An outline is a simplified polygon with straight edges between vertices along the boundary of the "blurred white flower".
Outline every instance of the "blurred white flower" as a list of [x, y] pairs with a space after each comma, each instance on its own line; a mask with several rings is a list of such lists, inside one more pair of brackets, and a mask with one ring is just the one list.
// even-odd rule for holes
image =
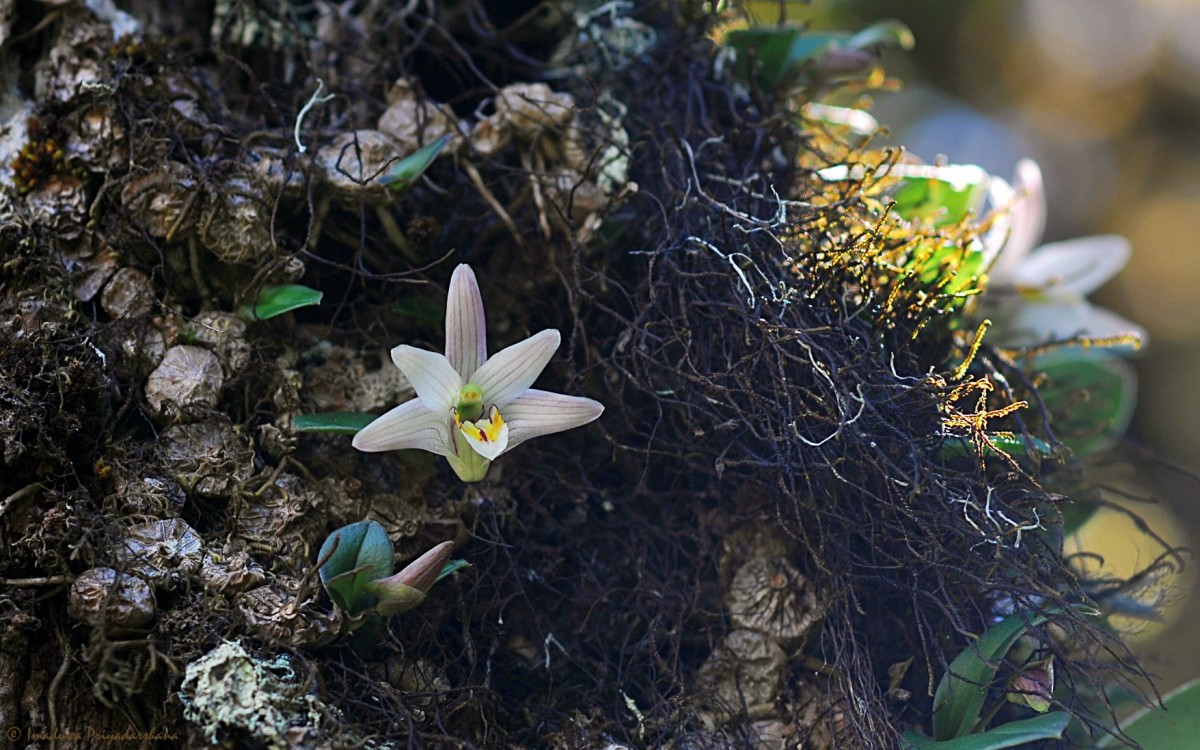
[[987, 252], [994, 257], [989, 271], [988, 314], [996, 324], [992, 336], [1005, 346], [1030, 346], [1082, 336], [1091, 338], [1134, 337], [1140, 342], [1148, 341], [1144, 328], [1112, 312], [1089, 303], [1085, 297], [1116, 275], [1127, 262], [1131, 252], [1129, 240], [1117, 235], [1097, 235], [1036, 246], [1045, 228], [1046, 205], [1041, 172], [1036, 162], [1026, 159], [1017, 164], [1013, 186], [994, 176], [990, 184], [990, 202], [996, 210], [1008, 209], [1007, 220], [996, 221], [986, 237]]
[[531, 389], [532, 385], [559, 346], [560, 333], [547, 329], [488, 358], [483, 303], [474, 272], [465, 264], [457, 266], [451, 280], [447, 303], [445, 355], [402, 345], [391, 350], [392, 359], [412, 384], [417, 397], [385, 413], [355, 435], [353, 446], [367, 452], [418, 448], [446, 457], [459, 478], [466, 482], [482, 481], [492, 460], [528, 439], [581, 426], [598, 418], [604, 407], [594, 400]]

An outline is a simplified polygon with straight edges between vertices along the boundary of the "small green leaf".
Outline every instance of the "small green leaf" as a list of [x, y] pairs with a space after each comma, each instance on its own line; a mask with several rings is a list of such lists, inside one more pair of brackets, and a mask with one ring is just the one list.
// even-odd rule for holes
[[447, 133], [435, 141], [415, 151], [395, 164], [389, 174], [379, 178], [380, 184], [398, 190], [408, 187], [425, 172], [449, 142], [452, 134]]
[[389, 616], [405, 612], [418, 606], [427, 596], [427, 592], [406, 584], [383, 579], [366, 583], [366, 590], [375, 600], [375, 611], [384, 616]]
[[299, 415], [292, 418], [293, 428], [299, 432], [309, 432], [347, 434], [355, 434], [364, 428], [378, 417], [373, 414], [350, 412], [327, 412], [315, 414]]
[[237, 312], [238, 316], [248, 321], [266, 320], [301, 307], [320, 304], [324, 293], [301, 285], [268, 285], [259, 290], [253, 301], [241, 307]]
[[[1141, 709], [1126, 720], [1124, 730], [1129, 737], [1148, 750], [1194, 747], [1200, 732], [1200, 679], [1196, 679], [1175, 689], [1164, 698], [1165, 712], [1149, 707]], [[1113, 737], [1108, 737], [1097, 746], [1101, 748], [1117, 747], [1123, 744]]]
[[952, 242], [937, 245], [932, 251], [919, 247], [913, 251], [912, 257], [905, 265], [905, 270], [914, 269], [920, 282], [930, 288], [936, 287], [938, 293], [948, 295], [960, 294], [978, 287], [983, 268], [984, 254], [971, 247], [960, 247]]
[[978, 721], [989, 687], [1004, 656], [1015, 642], [1029, 628], [1045, 622], [1048, 617], [1043, 614], [1021, 613], [1009, 617], [988, 629], [976, 642], [962, 652], [952, 661], [937, 687], [934, 698], [933, 735], [936, 740], [948, 740], [967, 735]]
[[1058, 438], [1078, 456], [1108, 448], [1123, 434], [1131, 422], [1136, 402], [1136, 374], [1132, 366], [1124, 360], [1099, 349], [1055, 351], [1037, 358], [1033, 366], [1045, 375], [1046, 383], [1038, 390], [1053, 420], [1052, 425]]
[[845, 34], [806, 34], [801, 26], [790, 24], [771, 27], [760, 27], [732, 30], [725, 35], [725, 44], [736, 51], [736, 60], [734, 71], [744, 81], [754, 80], [762, 88], [772, 91], [790, 89], [795, 85], [803, 65], [836, 45], [838, 39], [845, 38]]
[[[1027, 438], [1009, 433], [995, 433], [987, 435], [992, 444], [984, 443], [984, 453], [990, 455], [997, 455], [997, 449], [1015, 458], [1025, 458], [1028, 450], [1046, 457], [1053, 455], [1053, 451], [1049, 444], [1036, 437]], [[937, 449], [937, 457], [943, 459], [972, 457], [976, 455], [974, 445], [971, 440], [965, 437], [951, 437], [944, 440]]]
[[996, 727], [986, 732], [967, 735], [943, 741], [939, 741], [911, 732], [905, 733], [903, 739], [907, 744], [905, 748], [915, 750], [1000, 750], [1017, 747], [1030, 743], [1050, 739], [1060, 739], [1071, 719], [1070, 712], [1058, 711], [1028, 719], [1010, 722]]
[[807, 76], [819, 81], [823, 75], [853, 74], [870, 69], [879, 47], [898, 46], [908, 50], [913, 44], [913, 35], [907, 27], [895, 20], [885, 20], [872, 25], [852, 36], [843, 32], [808, 32], [801, 26], [793, 24], [732, 30], [725, 34], [724, 44], [735, 51], [734, 73], [745, 81], [753, 81], [764, 89], [772, 91], [788, 91], [813, 82], [802, 80]]
[[324, 542], [318, 554], [318, 560], [323, 562], [319, 570], [320, 578], [330, 597], [338, 607], [349, 613], [357, 612], [374, 604], [372, 597], [363, 594], [370, 582], [391, 575], [393, 561], [393, 548], [389, 537], [381, 525], [373, 521], [361, 521], [341, 528], [331, 534]]
[[439, 581], [453, 573], [463, 568], [470, 567], [470, 563], [465, 560], [459, 559], [455, 559], [447, 562], [439, 574], [435, 582]]
[[888, 173], [902, 178], [899, 186], [893, 194], [894, 212], [901, 217], [910, 220], [930, 221], [936, 227], [959, 224], [970, 212], [978, 213], [986, 197], [990, 178], [986, 171], [975, 165], [955, 165], [940, 167], [925, 167], [913, 165], [895, 165]]

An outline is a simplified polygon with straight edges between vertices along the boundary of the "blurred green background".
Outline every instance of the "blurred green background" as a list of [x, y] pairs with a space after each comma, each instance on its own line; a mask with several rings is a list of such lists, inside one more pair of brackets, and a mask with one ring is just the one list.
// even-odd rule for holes
[[[1116, 467], [1112, 481], [1128, 493], [1156, 498], [1160, 503], [1130, 505], [1171, 541], [1192, 545], [1200, 538], [1200, 483], [1186, 472], [1200, 469], [1200, 386], [1200, 92], [1200, 2], [1188, 0], [814, 0], [810, 2], [754, 2], [747, 5], [757, 22], [775, 22], [782, 12], [817, 29], [856, 30], [878, 19], [895, 18], [910, 26], [916, 38], [915, 50], [886, 54], [885, 71], [904, 85], [900, 91], [874, 93], [868, 109], [892, 131], [888, 144], [901, 145], [927, 162], [943, 156], [953, 163], [973, 163], [1008, 179], [1020, 157], [1034, 157], [1044, 172], [1049, 212], [1045, 242], [1107, 232], [1128, 236], [1135, 250], [1128, 267], [1091, 299], [1147, 327], [1151, 342], [1138, 357], [1139, 401], [1128, 444], [1118, 451], [1133, 467]], [[1189, 570], [1166, 594], [1166, 623], [1139, 625], [1146, 667], [1162, 676], [1166, 688], [1200, 674], [1200, 650], [1194, 645], [1200, 614], [1194, 574]], [[1085, 531], [1084, 545], [1105, 554], [1107, 567], [1127, 573], [1152, 558], [1156, 548], [1116, 514], [1107, 514]]]

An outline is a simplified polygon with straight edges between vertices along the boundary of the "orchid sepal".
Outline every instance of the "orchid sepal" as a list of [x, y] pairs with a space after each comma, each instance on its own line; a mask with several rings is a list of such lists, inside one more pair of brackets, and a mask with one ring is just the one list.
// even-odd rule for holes
[[508, 450], [530, 439], [571, 429], [588, 423], [598, 418], [604, 410], [603, 404], [589, 398], [565, 395], [534, 389], [530, 389], [508, 403], [504, 411], [509, 427]]

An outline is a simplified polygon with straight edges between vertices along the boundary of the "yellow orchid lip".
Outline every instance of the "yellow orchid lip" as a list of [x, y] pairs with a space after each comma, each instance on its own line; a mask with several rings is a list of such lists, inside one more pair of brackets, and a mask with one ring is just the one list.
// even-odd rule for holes
[[497, 406], [493, 404], [490, 409], [487, 417], [474, 420], [463, 420], [457, 408], [453, 409], [454, 422], [473, 450], [489, 460], [494, 460], [508, 445], [508, 427], [501, 415]]

